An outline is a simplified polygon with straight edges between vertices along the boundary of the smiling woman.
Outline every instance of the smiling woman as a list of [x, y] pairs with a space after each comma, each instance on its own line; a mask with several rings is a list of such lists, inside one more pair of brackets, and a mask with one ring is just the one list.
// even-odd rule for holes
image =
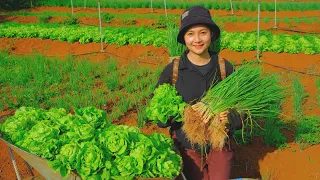
[[[182, 97], [183, 101], [190, 104], [194, 104], [202, 98], [209, 88], [214, 86], [231, 74], [234, 70], [233, 66], [226, 60], [218, 56], [218, 53], [212, 52], [209, 48], [212, 43], [220, 37], [220, 29], [212, 20], [209, 10], [201, 6], [194, 6], [184, 11], [181, 17], [181, 26], [176, 40], [188, 48], [183, 54], [165, 67], [158, 81], [157, 87], [165, 83], [174, 85], [178, 93]], [[170, 127], [171, 136], [174, 140], [177, 147], [180, 151], [184, 163], [183, 173], [187, 179], [215, 179], [224, 180], [229, 179], [231, 166], [231, 159], [233, 155], [231, 149], [226, 146], [221, 150], [212, 148], [210, 144], [200, 145], [192, 142], [189, 140], [200, 136], [205, 138], [209, 134], [205, 129], [207, 122], [197, 117], [192, 122], [185, 118], [181, 121], [177, 122], [173, 117], [164, 123], [158, 122], [159, 127]], [[232, 135], [233, 131], [241, 128], [240, 114], [236, 111], [231, 110], [216, 114], [221, 121], [227, 121], [230, 128], [229, 135]], [[189, 113], [185, 108], [184, 113]], [[203, 142], [207, 142], [204, 138]]]
[[[200, 65], [200, 66], [208, 64], [208, 63], [211, 59], [208, 52], [208, 49], [211, 43], [211, 40], [212, 34], [210, 30], [207, 26], [201, 25], [195, 25], [186, 32], [184, 36], [185, 42], [185, 44], [189, 50], [188, 56], [191, 62], [196, 65]], [[202, 62], [193, 61], [197, 60], [197, 56], [209, 57], [204, 61]]]

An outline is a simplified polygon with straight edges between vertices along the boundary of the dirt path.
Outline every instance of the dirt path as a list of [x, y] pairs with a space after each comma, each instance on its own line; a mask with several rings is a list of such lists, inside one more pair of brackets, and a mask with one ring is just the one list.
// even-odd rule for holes
[[[165, 15], [165, 10], [163, 9], [154, 9], [154, 12], [152, 13], [150, 8], [136, 8], [120, 9], [106, 8], [102, 8], [101, 11], [104, 12], [114, 13], [125, 14], [129, 13], [140, 14], [154, 14]], [[285, 17], [285, 16], [289, 17], [314, 16], [320, 16], [319, 11], [284, 11], [280, 12], [277, 12], [277, 16], [280, 17]], [[71, 8], [65, 7], [37, 7], [29, 10], [32, 12], [43, 12], [47, 11], [64, 12], [72, 12]], [[96, 13], [99, 11], [95, 8], [74, 8], [74, 12], [77, 13]], [[209, 10], [212, 15], [216, 14], [219, 16], [227, 16], [231, 15], [231, 11], [221, 10]], [[235, 14], [241, 16], [251, 16], [255, 17], [257, 16], [257, 12], [240, 11], [240, 10], [235, 12]], [[176, 14], [181, 15], [184, 10], [182, 9], [167, 9], [167, 13], [170, 14]], [[270, 17], [274, 17], [274, 12], [261, 12], [261, 17], [270, 16]]]

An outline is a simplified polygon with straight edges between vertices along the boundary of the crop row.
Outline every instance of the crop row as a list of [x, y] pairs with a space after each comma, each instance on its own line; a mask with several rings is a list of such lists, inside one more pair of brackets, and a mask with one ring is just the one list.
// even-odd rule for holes
[[[102, 20], [107, 23], [112, 21], [115, 17], [123, 20], [127, 19], [128, 20], [133, 20], [138, 18], [151, 19], [156, 19], [159, 21], [165, 19], [165, 15], [151, 14], [122, 14], [114, 13], [102, 12]], [[54, 11], [40, 12], [18, 11], [19, 12], [14, 12], [0, 13], [0, 15], [13, 16], [36, 16], [40, 19], [50, 19], [50, 17], [72, 17], [72, 15], [70, 12], [52, 12]], [[294, 17], [292, 18], [286, 16], [282, 18], [277, 17], [277, 22], [281, 22], [286, 24], [295, 23], [299, 24], [304, 23], [308, 24], [319, 23], [320, 21], [319, 17], [315, 16], [311, 17], [304, 16], [298, 17]], [[232, 22], [243, 22], [241, 23], [250, 22], [257, 22], [259, 18], [250, 16], [240, 17], [242, 16], [221, 17], [216, 14], [214, 14], [212, 19], [217, 23]], [[100, 16], [96, 13], [76, 13], [73, 17], [79, 18], [82, 17], [90, 17], [97, 18]], [[261, 22], [267, 23], [272, 22], [275, 18], [268, 16], [264, 16], [266, 17], [261, 18]], [[179, 15], [170, 14], [170, 17], [174, 18], [179, 19]]]
[[112, 125], [111, 122], [106, 122], [106, 112], [94, 107], [86, 107], [75, 110], [75, 114], [70, 114], [63, 108], [51, 108], [47, 110], [29, 107], [21, 107], [0, 126], [0, 132], [5, 135], [3, 138], [7, 141], [26, 151], [39, 156], [45, 159], [54, 172], [58, 171], [63, 179], [67, 178], [73, 170], [82, 177], [80, 178], [84, 180], [94, 179], [99, 180], [121, 179], [132, 180], [136, 177], [150, 178], [159, 177], [173, 178], [179, 174], [181, 167], [181, 157], [172, 150], [173, 141], [163, 134], [155, 133], [151, 135], [146, 135], [140, 132], [139, 128], [122, 125]]
[[[130, 64], [119, 69], [117, 61], [110, 59], [103, 62], [97, 62], [93, 63], [88, 60], [75, 60], [71, 58], [60, 60], [56, 59], [52, 59], [42, 56], [21, 57], [9, 56], [4, 53], [0, 53], [0, 69], [1, 73], [0, 80], [0, 110], [5, 107], [16, 108], [23, 106], [41, 107], [46, 109], [52, 107], [62, 107], [69, 111], [73, 109], [88, 106], [95, 106], [103, 109], [107, 109], [107, 119], [116, 120], [130, 109], [140, 104], [144, 99], [149, 97], [153, 90], [158, 77], [161, 71], [157, 70], [152, 72], [149, 68], [136, 68], [136, 64]], [[33, 69], [29, 72], [25, 69]]]
[[[195, 1], [191, 2], [171, 1], [167, 1], [165, 6], [169, 9], [184, 9], [199, 4], [207, 8], [211, 9], [230, 10], [231, 8], [229, 1], [225, 1], [223, 2], [219, 1], [213, 2], [204, 1], [200, 2]], [[147, 8], [151, 7], [151, 2], [148, 0], [143, 0], [135, 1], [131, 0], [129, 1], [119, 0], [121, 1], [115, 0], [101, 0], [101, 7], [110, 8]], [[312, 10], [316, 10], [320, 9], [320, 2], [277, 2], [277, 10], [282, 11], [297, 11]], [[233, 2], [233, 10], [253, 11], [257, 11], [257, 2], [249, 2], [244, 1], [240, 2]], [[35, 3], [36, 6], [64, 6], [71, 7], [71, 1], [59, 0], [40, 0]], [[97, 7], [97, 1], [91, 0], [87, 0], [85, 5], [83, 0], [73, 0], [73, 6], [78, 7]], [[261, 11], [275, 11], [275, 6], [273, 2], [261, 2]], [[152, 6], [154, 8], [164, 8], [164, 1], [156, 0], [158, 1], [153, 1]]]
[[[0, 25], [0, 37], [15, 38], [36, 38], [66, 41], [70, 43], [79, 42], [82, 44], [93, 42], [100, 42], [99, 30], [98, 27], [94, 27], [88, 26], [84, 27], [76, 26], [63, 26], [55, 24], [46, 24], [42, 25], [30, 24], [5, 23]], [[292, 35], [284, 34], [273, 34], [269, 32], [261, 32], [260, 41], [260, 51], [269, 51], [278, 53], [285, 52], [294, 54], [294, 53], [317, 54], [320, 52], [320, 39], [319, 35], [307, 35], [303, 36], [296, 34]], [[146, 28], [139, 28], [131, 27], [121, 28], [107, 27], [103, 29], [102, 41], [108, 44], [116, 44], [120, 46], [131, 44], [154, 45], [155, 47], [166, 46], [167, 44], [167, 37], [166, 30], [161, 30]], [[216, 43], [217, 49], [229, 49], [240, 52], [256, 50], [257, 46], [257, 32], [243, 33], [236, 32], [234, 33], [222, 31], [221, 38]]]

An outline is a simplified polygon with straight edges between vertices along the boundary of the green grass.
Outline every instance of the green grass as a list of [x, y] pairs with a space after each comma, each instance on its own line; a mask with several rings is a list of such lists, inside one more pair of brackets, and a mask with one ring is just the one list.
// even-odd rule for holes
[[267, 16], [263, 18], [263, 22], [265, 23], [269, 23], [270, 22], [270, 18], [271, 17]]
[[146, 106], [145, 104], [137, 104], [137, 113], [138, 117], [137, 122], [137, 126], [140, 128], [144, 126], [147, 119], [146, 118], [145, 110]]
[[299, 119], [303, 117], [304, 116], [304, 112], [303, 105], [305, 101], [308, 96], [304, 89], [304, 85], [301, 84], [300, 78], [296, 77], [294, 77], [293, 80], [293, 104], [294, 108], [293, 115], [296, 119]]
[[265, 125], [264, 123], [263, 129], [261, 132], [261, 134], [264, 139], [265, 144], [268, 146], [274, 146], [280, 148], [281, 148], [287, 145], [286, 140], [287, 142], [287, 139], [281, 131], [281, 130], [286, 128], [286, 127], [283, 121], [274, 119], [268, 119], [264, 121]]
[[38, 16], [38, 22], [41, 23], [47, 23], [49, 19], [50, 20], [52, 17], [49, 15], [40, 15], [42, 16]]
[[305, 16], [302, 17], [302, 22], [306, 23], [307, 24], [312, 24], [313, 22], [311, 21], [313, 20]]
[[120, 87], [120, 81], [119, 76], [120, 74], [116, 72], [117, 73], [111, 73], [108, 77], [107, 75], [104, 79], [105, 85], [106, 83], [106, 88], [111, 91], [114, 91], [119, 89]]
[[122, 24], [127, 25], [133, 25], [137, 23], [137, 21], [133, 18], [129, 18], [127, 19], [123, 19], [122, 22], [121, 20]]
[[[33, 12], [22, 10], [20, 11], [19, 11], [0, 12], [1, 15], [16, 16], [42, 16], [61, 17], [72, 17], [72, 14], [68, 12], [57, 12], [53, 11], [39, 12]], [[110, 13], [105, 11], [101, 11], [102, 17], [102, 19], [111, 20], [114, 18], [128, 19], [129, 18], [139, 18], [158, 19], [162, 19], [164, 15], [162, 14], [138, 14], [128, 13], [124, 14], [114, 13]], [[97, 18], [99, 17], [98, 13], [95, 12], [91, 13], [79, 13], [75, 12], [73, 16], [78, 18], [83, 17], [93, 17]], [[174, 17], [179, 17], [179, 15], [177, 14], [170, 14], [167, 16]]]
[[[0, 108], [7, 106], [14, 109], [24, 106], [40, 107], [46, 109], [53, 107], [62, 107], [69, 111], [72, 109], [90, 106], [102, 107], [108, 103], [111, 99], [113, 106], [109, 107], [108, 114], [112, 117], [119, 117], [125, 114], [128, 110], [149, 97], [153, 90], [159, 76], [158, 70], [154, 73], [148, 68], [137, 68], [137, 65], [128, 65], [118, 69], [117, 61], [111, 59], [101, 62], [92, 62], [86, 59], [80, 59], [74, 60], [73, 58], [61, 59], [52, 59], [39, 55], [27, 57], [17, 57], [0, 52], [0, 69], [3, 73], [0, 77]], [[134, 84], [139, 84], [132, 91], [128, 92], [125, 91], [127, 84], [120, 84], [126, 79], [138, 71], [138, 76], [129, 83]]]
[[176, 56], [180, 56], [185, 49], [185, 46], [177, 42], [177, 39], [176, 41], [179, 32], [179, 28], [174, 22], [173, 24], [171, 19], [168, 23], [167, 27], [167, 43], [166, 45], [168, 49], [169, 53], [169, 54], [171, 57]]
[[168, 28], [166, 18], [165, 16], [160, 16], [160, 18], [156, 23], [154, 26], [156, 28]]
[[301, 18], [299, 17], [298, 17], [291, 18], [294, 20], [292, 21], [298, 24], [302, 23], [301, 22]]
[[286, 17], [285, 16], [283, 20], [285, 24], [290, 24], [291, 22], [290, 18]]
[[102, 13], [102, 16], [101, 14], [103, 22], [108, 23], [109, 23], [116, 17], [112, 14], [108, 13]]
[[76, 17], [68, 17], [68, 18], [62, 21], [61, 23], [65, 25], [76, 25], [80, 23], [79, 19]]
[[[238, 130], [234, 132], [233, 136], [232, 136], [236, 143], [243, 146], [247, 145], [252, 143], [252, 137], [259, 135], [255, 133], [257, 128], [259, 127], [255, 126], [251, 126], [251, 125], [248, 121], [245, 123], [244, 130]], [[253, 132], [251, 132], [251, 127], [253, 130]]]
[[240, 22], [243, 22], [244, 23], [253, 21], [253, 18], [249, 16], [247, 16], [243, 18], [240, 18]]
[[318, 104], [319, 109], [320, 107], [320, 79], [316, 79], [316, 84], [317, 92], [316, 97]]
[[312, 22], [316, 22], [319, 23], [320, 22], [320, 18], [316, 17], [311, 17]]
[[244, 146], [252, 143], [252, 138], [257, 137], [262, 137], [264, 141], [264, 144], [269, 147], [276, 147], [280, 149], [281, 149], [288, 146], [287, 142], [287, 138], [285, 136], [282, 132], [283, 129], [288, 129], [287, 124], [286, 124], [282, 121], [278, 119], [264, 119], [258, 123], [263, 125], [261, 126], [255, 125], [251, 127], [250, 123], [246, 122], [244, 129], [244, 131], [240, 130], [235, 131], [234, 135], [233, 133], [233, 138], [237, 144], [242, 145]]
[[[199, 2], [195, 1], [189, 2], [185, 2], [178, 0], [168, 1], [166, 5], [168, 9], [185, 9], [197, 4], [199, 4], [207, 8], [213, 9], [230, 10], [230, 3], [227, 1], [203, 1]], [[112, 8], [150, 8], [150, 0], [142, 0], [138, 1], [130, 0], [125, 1], [121, 0], [101, 0], [101, 7]], [[297, 11], [312, 10], [316, 10], [320, 9], [320, 3], [316, 2], [277, 2], [277, 11]], [[71, 7], [71, 1], [51, 0], [40, 0], [35, 3], [36, 6], [64, 6]], [[258, 10], [257, 9], [257, 2], [233, 2], [234, 10], [254, 11]], [[274, 2], [261, 2], [261, 11], [274, 11]], [[153, 3], [153, 8], [159, 8], [163, 9], [164, 5], [163, 1], [159, 0], [155, 0]], [[81, 0], [74, 0], [73, 3], [74, 7], [83, 7], [85, 3]], [[97, 7], [97, 2], [93, 0], [87, 0], [86, 7]]]
[[304, 118], [303, 118], [297, 122], [297, 127], [295, 135], [295, 140], [296, 142], [301, 144], [301, 148], [303, 149], [311, 145], [320, 144], [320, 128], [319, 126], [320, 122], [320, 118], [316, 116], [309, 116]]

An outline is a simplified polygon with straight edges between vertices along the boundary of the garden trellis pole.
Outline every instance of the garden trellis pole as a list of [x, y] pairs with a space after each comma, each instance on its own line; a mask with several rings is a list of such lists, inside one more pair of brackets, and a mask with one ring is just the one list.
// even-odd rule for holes
[[232, 0], [230, 0], [230, 4], [232, 13], [233, 16], [234, 14], [233, 5], [232, 4]]
[[276, 7], [277, 1], [275, 0], [275, 11], [274, 24], [274, 28], [277, 28], [277, 12], [276, 14], [277, 10], [277, 5]]
[[166, 17], [168, 17], [166, 5], [166, 0], [164, 0], [164, 5], [165, 9]]
[[86, 0], [84, 0], [84, 8], [86, 8]]
[[74, 0], [71, 0], [72, 13], [72, 17], [74, 14], [73, 1]]
[[153, 2], [154, 1], [150, 0], [151, 2], [151, 12], [153, 13], [154, 12], [153, 9]]
[[257, 60], [260, 61], [260, 57], [259, 59], [260, 55], [260, 0], [258, 2], [258, 21], [257, 36]]
[[103, 46], [102, 31], [102, 26], [101, 15], [100, 4], [100, 0], [98, 0], [98, 4], [99, 18], [100, 32], [101, 46], [101, 48], [100, 52], [106, 52], [103, 50]]

